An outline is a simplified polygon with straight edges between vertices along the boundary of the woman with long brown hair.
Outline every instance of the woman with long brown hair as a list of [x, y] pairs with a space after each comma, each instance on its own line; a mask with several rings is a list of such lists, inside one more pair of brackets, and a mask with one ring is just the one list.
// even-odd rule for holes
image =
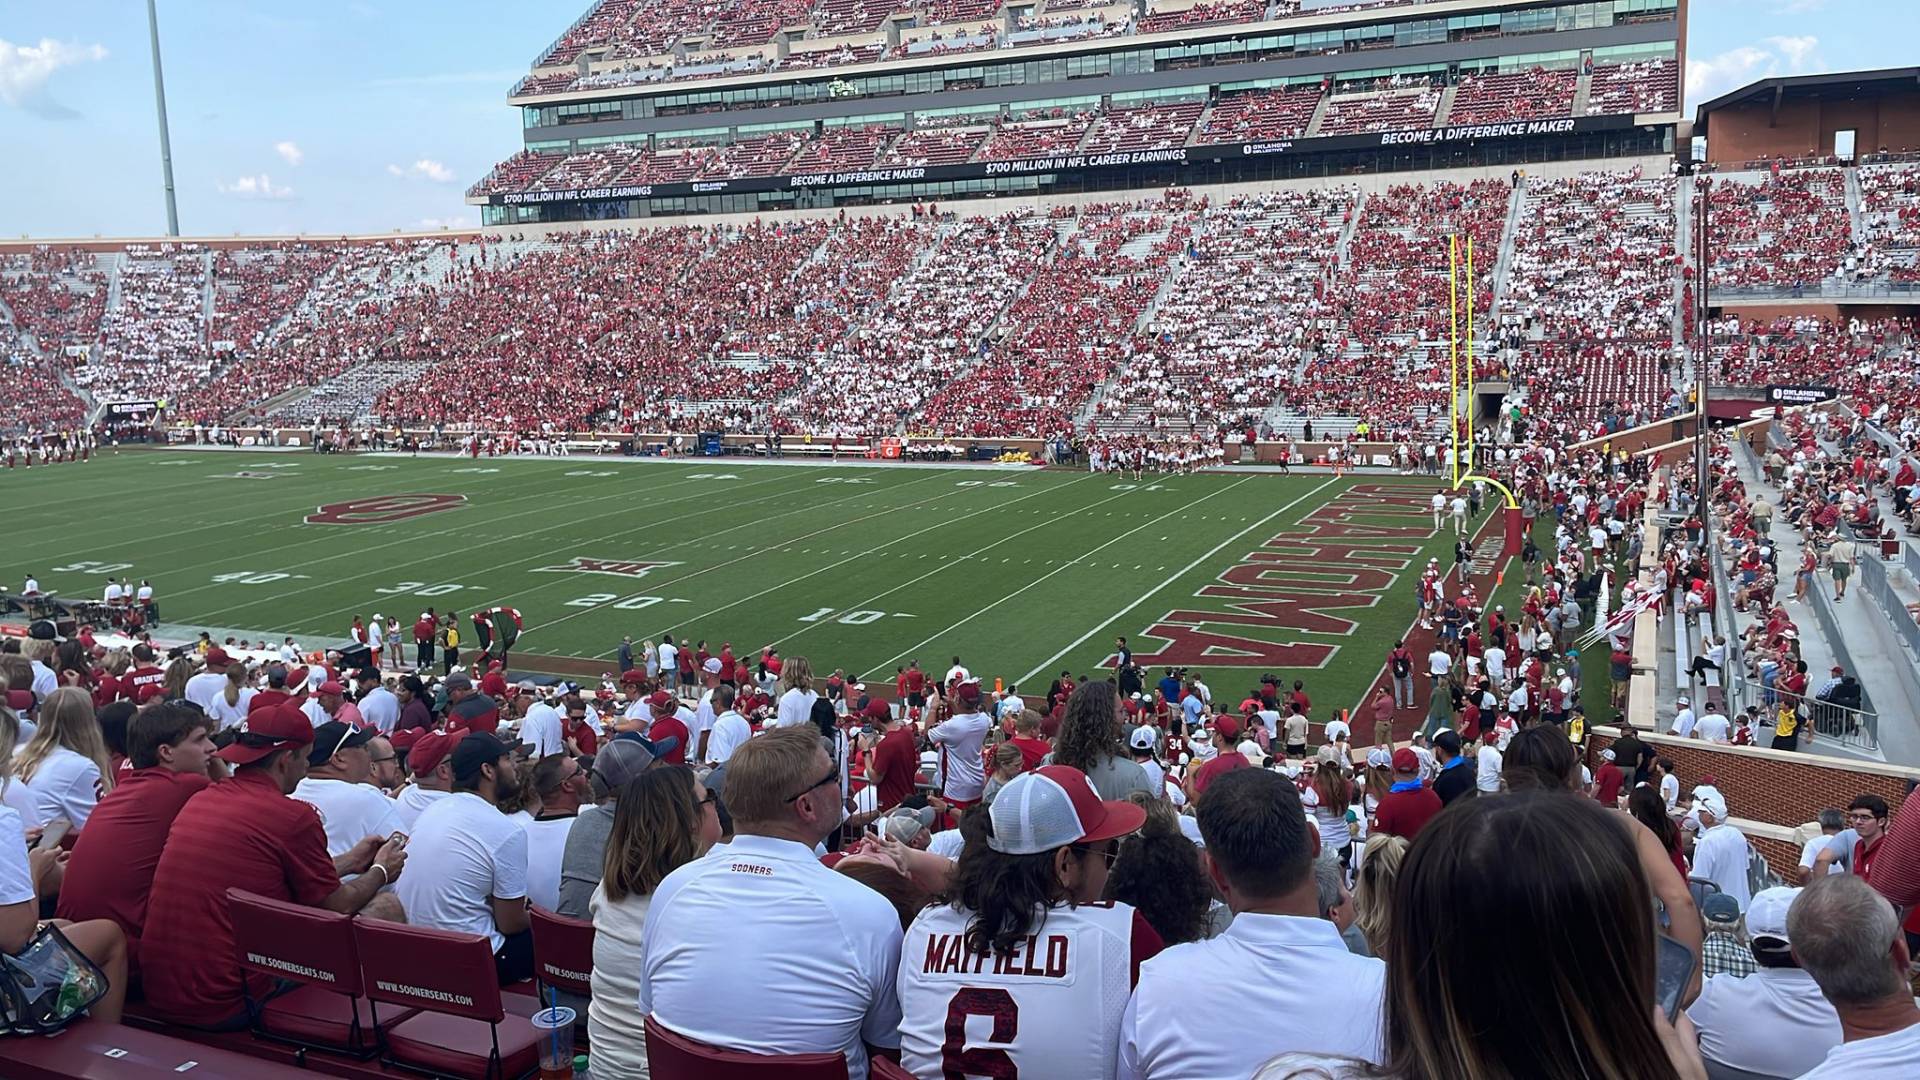
[[[1424, 828], [1400, 869], [1392, 909], [1385, 1017], [1386, 1059], [1381, 1065], [1309, 1054], [1286, 1054], [1262, 1067], [1259, 1080], [1390, 1078], [1394, 1080], [1474, 1080], [1525, 1076], [1531, 1080], [1696, 1080], [1705, 1076], [1690, 1021], [1668, 1022], [1655, 1001], [1656, 939], [1650, 892], [1631, 833], [1595, 802], [1540, 790], [1459, 800]], [[1493, 909], [1504, 914], [1497, 949], [1480, 936], [1458, 932], [1461, 912]]]
[[645, 1078], [649, 1076], [642, 1016], [635, 1008], [644, 961], [641, 933], [654, 890], [672, 870], [705, 854], [721, 836], [716, 792], [699, 783], [690, 767], [660, 765], [642, 772], [620, 789], [607, 842], [601, 880], [588, 904], [595, 932], [588, 1025], [596, 1071], [608, 1076]]
[[806, 657], [796, 655], [785, 660], [781, 667], [778, 684], [781, 691], [776, 706], [776, 727], [798, 726], [809, 721], [814, 701], [819, 697], [813, 688], [813, 680], [810, 664]]

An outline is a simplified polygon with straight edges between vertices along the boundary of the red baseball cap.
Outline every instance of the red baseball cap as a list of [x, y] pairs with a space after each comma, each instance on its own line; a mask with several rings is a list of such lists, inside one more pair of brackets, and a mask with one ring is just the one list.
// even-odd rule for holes
[[992, 836], [987, 840], [992, 850], [1011, 855], [1028, 855], [1046, 852], [1075, 843], [1090, 843], [1122, 836], [1140, 829], [1146, 817], [1144, 808], [1127, 801], [1103, 801], [1082, 770], [1054, 764], [1017, 776], [1002, 788], [991, 805]]
[[134, 698], [136, 704], [144, 704], [156, 698], [164, 696], [165, 690], [160, 684], [154, 684], [150, 683], [142, 686], [136, 690]]
[[236, 765], [251, 764], [280, 749], [304, 747], [312, 743], [314, 727], [305, 712], [290, 703], [282, 703], [270, 708], [251, 712], [241, 724], [239, 740], [219, 751], [218, 756], [223, 760]]
[[220, 647], [216, 646], [209, 649], [205, 655], [204, 659], [206, 667], [225, 667], [231, 662], [229, 655]]
[[7, 693], [7, 706], [16, 712], [25, 712], [31, 710], [34, 705], [34, 695], [30, 690], [10, 689]]
[[647, 699], [648, 704], [655, 709], [664, 710], [673, 710], [675, 706], [674, 696], [669, 691], [661, 690], [653, 693]]
[[637, 684], [646, 681], [646, 676], [640, 669], [631, 669], [621, 674], [619, 681], [626, 684]]
[[960, 684], [955, 694], [962, 705], [977, 705], [981, 699], [981, 686], [976, 682], [969, 681]]
[[447, 757], [464, 733], [430, 731], [420, 735], [409, 750], [408, 761], [409, 771], [416, 777], [432, 772], [442, 760]]
[[317, 692], [321, 694], [332, 694], [339, 695], [344, 694], [344, 687], [336, 681], [329, 680], [324, 682], [317, 688]]
[[1405, 773], [1414, 773], [1420, 770], [1420, 758], [1410, 747], [1402, 747], [1393, 751], [1392, 760], [1392, 767], [1396, 772]]
[[1236, 739], [1241, 731], [1241, 722], [1239, 718], [1231, 714], [1222, 714], [1214, 718], [1214, 728], [1218, 734], [1228, 739]]

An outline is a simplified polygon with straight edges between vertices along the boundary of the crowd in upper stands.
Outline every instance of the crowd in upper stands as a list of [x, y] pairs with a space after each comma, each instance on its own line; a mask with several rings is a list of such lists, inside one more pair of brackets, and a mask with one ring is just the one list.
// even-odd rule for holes
[[[1619, 429], [1678, 408], [1672, 384], [1692, 322], [1678, 316], [1697, 279], [1675, 244], [1674, 178], [1601, 171], [1556, 179], [1405, 184], [1362, 196], [1332, 186], [1209, 202], [1175, 190], [1157, 199], [970, 218], [931, 204], [884, 215], [586, 234], [84, 252], [42, 247], [7, 256], [0, 268], [1, 335], [22, 390], [0, 406], [10, 429], [56, 431], [80, 421], [85, 399], [165, 398], [174, 417], [197, 422], [439, 426], [444, 428], [780, 431], [789, 434], [1059, 437], [1091, 429], [1122, 437], [1157, 431], [1217, 443], [1245, 433], [1416, 440], [1440, 426], [1448, 377], [1447, 238], [1474, 238], [1475, 373], [1515, 381], [1535, 417], [1585, 433]], [[1716, 288], [1737, 282], [1813, 288], [1848, 262], [1901, 275], [1919, 187], [1908, 164], [1864, 165], [1860, 239], [1838, 194], [1840, 170], [1821, 167], [1715, 175]], [[1899, 324], [1750, 326], [1728, 319], [1711, 328], [1715, 375], [1752, 386], [1816, 376], [1852, 386], [1913, 360]], [[896, 139], [885, 129], [841, 129], [834, 142], [802, 144], [864, 164], [890, 144], [926, 160], [967, 152], [989, 157], [1090, 140], [1110, 117], [1068, 112], [985, 129], [965, 121]], [[774, 134], [695, 168], [758, 170], [793, 146]], [[1882, 414], [1902, 414], [1916, 396], [1898, 381], [1875, 396]], [[1511, 240], [1511, 263], [1496, 283], [1503, 241]]]

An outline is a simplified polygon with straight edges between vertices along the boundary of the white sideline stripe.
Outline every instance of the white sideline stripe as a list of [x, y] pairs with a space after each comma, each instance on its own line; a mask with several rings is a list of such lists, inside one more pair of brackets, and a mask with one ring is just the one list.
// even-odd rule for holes
[[[887, 542], [861, 551], [802, 575], [713, 609], [675, 621], [667, 626], [641, 636], [649, 637], [664, 633], [674, 625], [691, 624], [764, 596], [784, 589], [815, 576], [939, 528], [951, 527], [952, 522], [942, 521]], [[1081, 477], [1061, 485], [1041, 489], [1009, 501], [1006, 505], [1057, 492], [1080, 483], [1089, 477]], [[585, 608], [544, 625], [550, 626], [596, 609]], [[956, 488], [953, 493], [969, 492], [973, 489]]]
[[[666, 553], [691, 543], [702, 543], [728, 533], [827, 506], [833, 506], [859, 496], [849, 495], [841, 498], [806, 505], [787, 511], [765, 517], [751, 519], [729, 528], [699, 535], [647, 553], [642, 559]], [[643, 524], [619, 532], [601, 535], [594, 538], [594, 544], [616, 540], [633, 534], [701, 515], [716, 508], [710, 507], [664, 519], [650, 520]], [[562, 579], [557, 579], [496, 597], [485, 602], [486, 606], [495, 606], [509, 600], [567, 583]], [[474, 576], [493, 574], [511, 567], [554, 558], [554, 553], [544, 553], [530, 558], [520, 558], [497, 564], [491, 567], [472, 572]], [[791, 489], [743, 502], [726, 503], [727, 509], [778, 499], [791, 494]], [[666, 505], [691, 498], [707, 497], [708, 493], [699, 494], [652, 505]], [[318, 616], [324, 618], [345, 613], [355, 608], [341, 608]], [[890, 485], [880, 490], [904, 489], [914, 485], [910, 482]], [[613, 513], [627, 513], [624, 509]], [[522, 535], [537, 535], [537, 532]], [[597, 520], [590, 518], [578, 520]]]
[[[1003, 597], [974, 611], [958, 621], [905, 651], [883, 661], [860, 677], [864, 680], [884, 671], [885, 666], [909, 655], [985, 613], [1018, 596], [1056, 575], [1065, 571], [1069, 566], [1063, 566], [1031, 581]], [[1086, 553], [1090, 556], [1154, 524], [1156, 519], [1151, 519], [1113, 538]], [[1229, 491], [1250, 479], [1250, 475], [1204, 496], [1193, 505]]]
[[[371, 552], [409, 544], [436, 537], [492, 527], [502, 523], [540, 514], [552, 515], [556, 510], [549, 500], [538, 498], [538, 491], [518, 498], [534, 498], [542, 503], [537, 508], [484, 520], [413, 535], [379, 544], [354, 548], [301, 563], [299, 568], [304, 569], [343, 558], [363, 556]], [[230, 605], [200, 617], [210, 624], [213, 616], [242, 609], [267, 600], [277, 601], [324, 587], [332, 587], [372, 577], [390, 575], [399, 570], [444, 558], [446, 553], [437, 550], [426, 556], [398, 564], [384, 565], [379, 569], [342, 578], [335, 577], [306, 588], [279, 593], [237, 605]], [[570, 517], [551, 525], [529, 531], [477, 542], [462, 549], [462, 554], [488, 546], [520, 540], [559, 529], [575, 529], [582, 523], [633, 512], [630, 504], [617, 510], [584, 518]], [[633, 500], [636, 494], [630, 490], [620, 490], [581, 500], [578, 505], [598, 504], [611, 499]], [[250, 559], [291, 547], [305, 546], [312, 543], [313, 534], [302, 532], [300, 541], [247, 554]], [[702, 491], [654, 504], [665, 505], [712, 497], [712, 491]], [[210, 584], [167, 594], [161, 598], [167, 600], [214, 587]], [[673, 480], [655, 490], [662, 491], [687, 483], [703, 484], [707, 481]], [[318, 619], [354, 609], [344, 608], [313, 616]], [[642, 528], [655, 527], [664, 522], [651, 522]], [[758, 483], [770, 483], [779, 478], [771, 477]], [[623, 536], [638, 529], [632, 529], [614, 535]], [[476, 505], [471, 499], [466, 505]]]
[[[1040, 522], [1011, 534], [1000, 537], [964, 555], [957, 556], [941, 555], [942, 565], [908, 581], [854, 603], [841, 610], [860, 610], [902, 589], [910, 587], [958, 564], [974, 559], [982, 553], [1018, 537], [1059, 522], [1078, 514], [1086, 512], [1117, 499], [1126, 497], [1132, 492], [1122, 492], [1107, 497], [1086, 506]], [[825, 622], [811, 624], [768, 644], [781, 644], [820, 626]], [[876, 671], [899, 656], [895, 656], [875, 667]], [[927, 554], [920, 554], [921, 559], [927, 558]]]
[[1292, 500], [1218, 544], [1210, 550], [1176, 571], [1105, 620], [1095, 625], [1079, 638], [1022, 676], [1016, 683], [1024, 684], [1050, 668], [1064, 656], [1081, 646], [1096, 634], [1135, 609], [1176, 580], [1229, 546], [1340, 479], [1336, 477], [1328, 480]]

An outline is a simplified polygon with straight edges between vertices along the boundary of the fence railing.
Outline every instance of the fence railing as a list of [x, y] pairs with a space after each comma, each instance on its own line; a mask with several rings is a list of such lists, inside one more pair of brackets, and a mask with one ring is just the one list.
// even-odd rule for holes
[[1823, 281], [1786, 286], [1713, 286], [1711, 297], [1716, 302], [1746, 301], [1753, 302], [1777, 302], [1815, 299], [1836, 300], [1884, 300], [1902, 302], [1920, 302], [1920, 283], [1902, 282], [1879, 282], [1860, 284], [1848, 284]]
[[1784, 705], [1806, 705], [1807, 723], [1800, 745], [1832, 744], [1870, 752], [1879, 751], [1879, 719], [1877, 713], [1864, 708], [1854, 708], [1819, 700], [1810, 694], [1804, 698], [1748, 677], [1738, 667], [1722, 672], [1723, 687], [1730, 703], [1736, 699], [1761, 706], [1761, 719], [1755, 730], [1755, 743], [1763, 748], [1772, 744], [1778, 710]]

